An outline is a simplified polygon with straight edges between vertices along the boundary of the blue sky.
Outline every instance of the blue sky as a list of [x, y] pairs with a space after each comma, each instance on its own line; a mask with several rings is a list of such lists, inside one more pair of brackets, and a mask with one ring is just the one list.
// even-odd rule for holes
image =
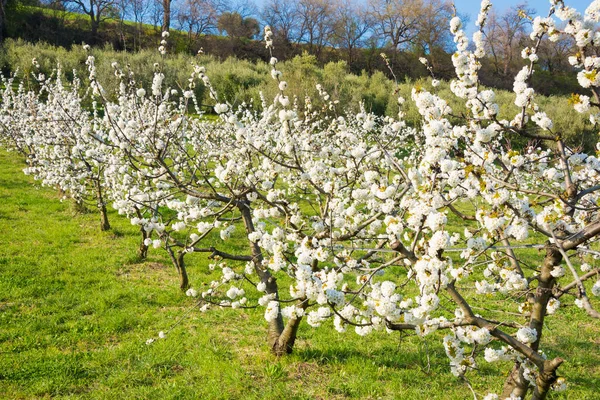
[[[534, 9], [539, 13], [546, 14], [550, 6], [549, 0], [491, 0], [494, 10], [501, 14], [512, 6], [519, 4], [527, 3], [529, 7]], [[481, 0], [453, 0], [459, 12], [470, 16], [470, 25], [474, 25], [480, 8]], [[565, 4], [574, 8], [583, 13], [592, 0], [565, 0]], [[265, 0], [251, 0], [260, 8], [265, 2]], [[361, 0], [365, 2], [367, 0]]]
[[[527, 3], [529, 7], [534, 9], [541, 15], [545, 15], [548, 11], [551, 3], [547, 0], [532, 0], [528, 1], [520, 0], [492, 0], [493, 8], [497, 12], [501, 14], [509, 8], [518, 4]], [[471, 18], [467, 26], [469, 31], [474, 31], [474, 22], [476, 21], [481, 2], [478, 0], [455, 0], [455, 4], [459, 13], [467, 14]], [[583, 13], [587, 7], [591, 2], [591, 0], [565, 0], [565, 4], [574, 8]]]

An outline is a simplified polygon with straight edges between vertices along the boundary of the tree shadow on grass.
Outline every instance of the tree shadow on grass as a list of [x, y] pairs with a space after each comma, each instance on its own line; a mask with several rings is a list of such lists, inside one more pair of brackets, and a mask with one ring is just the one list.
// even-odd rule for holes
[[434, 348], [426, 348], [407, 344], [399, 346], [395, 345], [384, 346], [379, 348], [370, 350], [357, 348], [335, 346], [324, 348], [299, 348], [294, 350], [295, 354], [304, 361], [309, 362], [315, 362], [322, 365], [331, 364], [346, 363], [355, 360], [362, 362], [367, 360], [374, 365], [393, 369], [420, 369], [427, 373], [431, 368], [436, 369], [447, 366], [447, 364], [442, 364], [439, 360], [445, 361], [445, 356], [440, 349]]
[[[13, 216], [12, 216], [5, 212], [1, 211], [0, 212], [0, 220], [4, 220], [9, 221], [16, 220], [18, 219]], [[1, 199], [1, 195], [0, 197]]]
[[8, 193], [0, 195], [0, 198], [8, 198], [13, 197], [17, 190], [22, 190], [26, 183], [19, 179], [14, 179], [14, 175], [11, 179], [0, 179], [0, 188], [8, 190]]
[[[568, 377], [568, 382], [577, 386], [590, 389], [591, 388], [600, 388], [600, 374], [597, 373], [600, 369], [600, 346], [598, 341], [589, 341], [575, 339], [571, 336], [557, 336], [554, 343], [546, 349], [551, 357], [559, 357], [564, 358], [565, 362], [558, 371], [559, 375], [567, 373], [567, 368], [572, 368], [576, 370], [585, 369], [588, 374], [574, 373], [570, 373]], [[596, 366], [596, 371], [591, 371], [589, 366]]]

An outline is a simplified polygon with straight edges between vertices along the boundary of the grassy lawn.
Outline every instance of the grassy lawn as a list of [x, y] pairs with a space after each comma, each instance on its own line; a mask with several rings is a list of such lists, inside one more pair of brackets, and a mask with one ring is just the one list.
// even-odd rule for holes
[[[377, 333], [363, 338], [351, 332], [339, 334], [328, 324], [315, 330], [303, 322], [294, 355], [278, 359], [271, 355], [264, 341], [266, 331], [262, 310], [252, 311], [212, 310], [203, 315], [195, 310], [184, 316], [193, 303], [178, 290], [176, 272], [161, 250], [151, 250], [147, 261], [140, 262], [135, 258], [139, 232], [124, 218], [111, 214], [113, 230], [100, 233], [98, 218], [94, 213], [78, 214], [68, 202], [61, 202], [54, 190], [37, 188], [21, 171], [25, 164], [15, 155], [0, 151], [0, 398], [13, 399], [37, 398], [178, 399], [344, 399], [464, 399], [472, 397], [466, 385], [452, 375], [440, 341], [445, 333], [436, 333], [424, 339], [411, 335]], [[600, 385], [600, 325], [584, 317], [580, 310], [570, 307], [548, 320], [544, 347], [552, 357], [561, 355], [568, 361], [559, 369], [569, 382], [569, 392], [551, 395], [553, 399], [597, 399]], [[481, 358], [478, 373], [469, 375], [475, 390], [482, 395], [491, 390], [499, 393], [508, 364], [487, 364]], [[208, 263], [203, 257], [190, 257], [188, 267], [192, 286], [199, 287], [209, 276]], [[146, 346], [147, 339], [167, 330], [181, 318], [181, 322], [163, 339]]]

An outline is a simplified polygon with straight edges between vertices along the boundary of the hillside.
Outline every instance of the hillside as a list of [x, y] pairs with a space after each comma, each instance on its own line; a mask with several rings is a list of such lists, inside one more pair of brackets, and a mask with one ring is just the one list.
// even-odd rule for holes
[[[106, 47], [119, 51], [133, 52], [145, 49], [156, 49], [160, 40], [160, 27], [144, 24], [137, 26], [132, 22], [109, 19], [102, 23], [97, 37], [92, 37], [89, 18], [85, 15], [53, 9], [22, 5], [18, 3], [10, 10], [7, 22], [7, 33], [9, 38], [20, 39], [33, 43], [42, 42], [67, 48], [83, 43], [93, 44], [97, 47]], [[356, 74], [366, 73], [371, 75], [378, 71], [391, 78], [390, 72], [379, 55], [384, 51], [392, 61], [392, 65], [395, 75], [401, 80], [413, 80], [429, 76], [427, 71], [419, 61], [419, 57], [424, 55], [419, 51], [395, 51], [388, 48], [362, 48], [356, 50], [356, 54], [349, 63], [345, 49], [326, 47], [314, 57], [318, 66], [322, 67], [331, 62], [345, 61], [349, 72]], [[170, 40], [171, 52], [195, 55], [200, 50], [221, 60], [231, 57], [251, 61], [267, 61], [269, 57], [264, 45], [260, 40], [213, 35], [198, 35], [172, 29]], [[534, 75], [532, 85], [538, 92], [547, 95], [568, 95], [581, 92], [574, 74], [557, 71], [550, 71], [539, 69]], [[510, 75], [505, 76], [496, 74], [488, 63], [484, 63], [481, 75], [483, 84], [493, 87], [511, 90], [513, 81]], [[279, 59], [287, 60], [304, 53], [311, 53], [311, 47], [305, 44], [275, 41], [275, 45]], [[437, 49], [435, 74], [437, 78], [451, 79], [455, 76], [450, 55]]]

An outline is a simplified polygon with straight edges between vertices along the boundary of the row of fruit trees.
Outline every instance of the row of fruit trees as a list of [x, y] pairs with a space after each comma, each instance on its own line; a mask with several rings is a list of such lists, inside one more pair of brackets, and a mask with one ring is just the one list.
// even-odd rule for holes
[[[165, 250], [179, 274], [180, 285], [204, 312], [211, 308], [263, 308], [269, 346], [277, 356], [292, 352], [301, 319], [311, 326], [366, 335], [375, 330], [410, 331], [420, 336], [441, 334], [452, 373], [465, 378], [480, 362], [512, 361], [500, 398], [546, 398], [550, 389], [563, 390], [567, 386], [558, 369], [564, 360], [543, 352], [544, 320], [573, 303], [594, 319], [600, 317], [587, 294], [600, 295], [600, 268], [592, 266], [600, 253], [594, 250], [600, 231], [600, 159], [565, 145], [562, 133], [553, 129], [552, 117], [539, 107], [529, 81], [536, 65], [538, 44], [547, 35], [551, 41], [567, 34], [575, 39], [579, 52], [568, 58], [586, 95], [574, 96], [573, 107], [595, 122], [600, 117], [600, 57], [596, 56], [600, 42], [600, 0], [593, 1], [584, 14], [553, 0], [547, 17], [533, 18], [532, 44], [521, 52], [527, 63], [514, 80], [515, 103], [520, 109], [512, 120], [500, 119], [494, 91], [480, 87], [477, 73], [485, 53], [483, 34], [491, 3], [483, 0], [472, 43], [456, 16], [450, 26], [458, 50], [452, 56], [457, 78], [451, 82], [451, 92], [465, 103], [466, 113], [455, 113], [434, 89], [413, 88], [412, 99], [422, 118], [419, 127], [407, 127], [401, 111], [396, 118], [376, 116], [362, 108], [358, 113], [345, 113], [320, 85], [318, 99], [290, 99], [275, 56], [269, 60], [279, 93], [256, 107], [230, 104], [211, 87], [208, 70], [193, 65], [186, 88], [166, 88], [161, 64], [156, 64], [152, 86], [144, 88], [128, 68], [113, 62], [117, 91], [109, 93], [98, 79], [91, 48], [87, 63], [89, 76], [67, 82], [59, 66], [50, 77], [36, 72], [32, 77], [4, 79], [0, 117], [1, 144], [26, 156], [26, 173], [80, 203], [92, 200], [100, 211], [102, 229], [110, 229], [106, 208], [112, 206], [141, 230], [140, 257], [153, 248]], [[191, 287], [186, 268], [186, 257], [207, 257], [220, 278], [209, 282], [201, 293]], [[215, 122], [203, 117], [193, 88], [205, 84], [220, 120]], [[521, 149], [511, 149], [509, 137], [530, 138], [530, 144]], [[486, 301], [494, 308], [480, 314], [473, 306]], [[266, 47], [273, 51], [271, 30], [266, 27]], [[168, 36], [165, 32], [159, 51], [166, 53]], [[499, 398], [490, 392], [484, 399]]]

